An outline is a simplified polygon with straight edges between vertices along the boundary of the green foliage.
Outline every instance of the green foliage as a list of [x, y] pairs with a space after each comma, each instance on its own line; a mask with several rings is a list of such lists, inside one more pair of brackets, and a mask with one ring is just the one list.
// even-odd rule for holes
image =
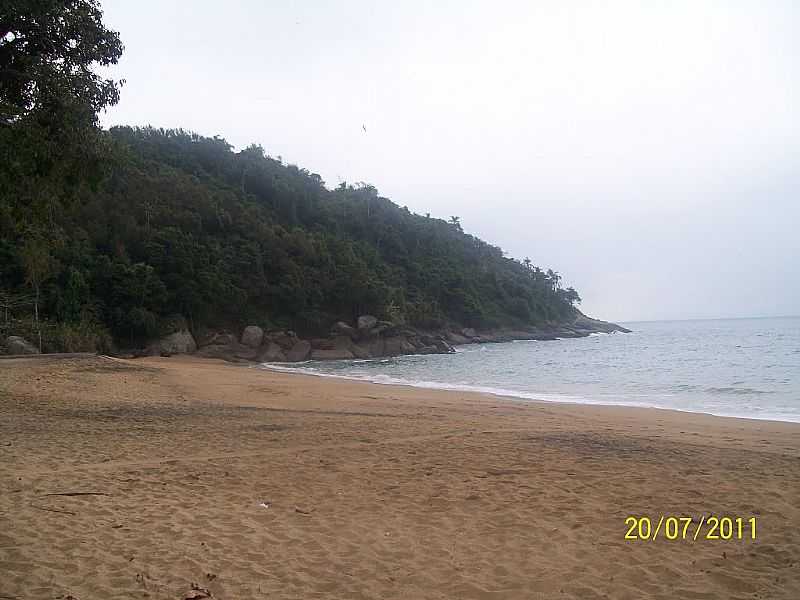
[[3, 0], [0, 11], [0, 122], [13, 123], [36, 113], [44, 113], [61, 118], [66, 113], [65, 106], [80, 107], [93, 121], [98, 111], [118, 101], [119, 93], [117, 82], [100, 77], [89, 68], [94, 64], [107, 65], [116, 63], [122, 52], [122, 45], [117, 33], [106, 29], [102, 23], [102, 13], [96, 0]]
[[[561, 290], [558, 274], [504, 257], [501, 250], [463, 232], [450, 221], [418, 216], [382, 197], [370, 186], [340, 186], [331, 192], [316, 175], [271, 158], [252, 148], [236, 153], [219, 138], [205, 138], [178, 130], [116, 128], [108, 134], [118, 150], [113, 173], [96, 191], [86, 190], [81, 203], [60, 210], [56, 224], [60, 241], [49, 243], [54, 262], [61, 267], [43, 290], [46, 313], [72, 323], [88, 313], [107, 325], [120, 342], [134, 344], [159, 333], [165, 315], [184, 314], [191, 327], [268, 322], [314, 333], [326, 330], [335, 319], [351, 320], [364, 313], [424, 327], [437, 327], [449, 324], [480, 327], [521, 326], [566, 319], [573, 314], [572, 304], [579, 299], [574, 290]], [[16, 289], [25, 284], [24, 269], [6, 273]], [[24, 250], [23, 227], [12, 235]], [[25, 206], [13, 205], [14, 214], [25, 214]], [[26, 222], [36, 222], [33, 211]]]

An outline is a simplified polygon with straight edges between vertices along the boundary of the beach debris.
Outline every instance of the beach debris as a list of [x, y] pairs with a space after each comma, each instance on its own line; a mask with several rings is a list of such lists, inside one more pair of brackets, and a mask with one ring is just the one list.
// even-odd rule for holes
[[62, 492], [58, 493], [53, 493], [43, 494], [38, 497], [55, 496], [68, 496], [72, 497], [77, 496], [108, 496], [111, 494], [100, 492]]
[[271, 505], [271, 502], [267, 501], [263, 501], [258, 505], [261, 507], [269, 509]]
[[302, 508], [298, 506], [295, 506], [295, 512], [299, 514], [306, 515], [311, 515], [314, 509], [312, 508], [308, 509]]
[[520, 469], [487, 469], [486, 472], [487, 475], [496, 476], [502, 476], [523, 474], [525, 472]]
[[207, 589], [202, 587], [195, 583], [192, 583], [190, 591], [184, 596], [184, 600], [193, 600], [212, 599], [213, 597], [212, 593]]
[[77, 514], [75, 512], [56, 509], [49, 508], [40, 506], [33, 504], [29, 504], [30, 507], [40, 510], [50, 512], [66, 514], [74, 516]]

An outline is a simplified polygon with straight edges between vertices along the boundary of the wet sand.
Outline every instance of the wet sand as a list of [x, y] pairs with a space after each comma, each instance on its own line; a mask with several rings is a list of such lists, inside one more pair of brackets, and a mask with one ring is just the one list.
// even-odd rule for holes
[[[0, 361], [0, 599], [187, 598], [345, 598], [402, 599], [557, 598], [672, 599], [800, 598], [800, 425], [641, 409], [517, 402], [485, 395], [377, 385], [270, 372], [207, 360], [174, 357], [121, 361], [102, 358]], [[710, 516], [757, 517], [757, 540], [625, 541], [625, 517], [663, 515]]]

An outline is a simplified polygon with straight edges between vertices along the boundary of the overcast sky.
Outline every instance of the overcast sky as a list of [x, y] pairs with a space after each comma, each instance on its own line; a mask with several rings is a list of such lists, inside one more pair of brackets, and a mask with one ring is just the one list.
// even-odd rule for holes
[[206, 135], [221, 135], [237, 148], [259, 142], [272, 155], [321, 174], [330, 188], [342, 181], [373, 183], [383, 195], [416, 212], [441, 217], [460, 216], [464, 228], [515, 256], [558, 271], [583, 295], [583, 310], [593, 316], [620, 321], [653, 319], [800, 314], [800, 95], [800, 9], [797, 2], [580, 2], [354, 1], [350, 2], [103, 0], [106, 24], [120, 32], [126, 51], [113, 73], [127, 80], [120, 104], [103, 116], [104, 125], [123, 124], [186, 128]]

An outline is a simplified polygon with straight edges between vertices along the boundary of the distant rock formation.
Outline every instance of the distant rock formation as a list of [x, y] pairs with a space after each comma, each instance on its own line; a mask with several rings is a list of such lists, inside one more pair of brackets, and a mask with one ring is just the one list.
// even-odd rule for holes
[[194, 353], [197, 349], [197, 344], [192, 334], [187, 329], [182, 329], [165, 336], [148, 345], [148, 354], [153, 355], [187, 354]]
[[8, 336], [5, 341], [5, 344], [8, 354], [38, 354], [39, 350], [38, 348], [21, 336]]
[[332, 324], [329, 337], [301, 339], [293, 331], [283, 330], [266, 331], [257, 325], [246, 326], [239, 336], [226, 331], [205, 331], [199, 337], [199, 349], [191, 334], [184, 329], [164, 337], [150, 345], [148, 353], [172, 354], [197, 352], [200, 356], [218, 358], [234, 362], [299, 362], [307, 360], [319, 360], [364, 359], [412, 354], [445, 354], [455, 352], [453, 345], [508, 342], [515, 340], [552, 340], [563, 338], [584, 337], [594, 333], [630, 332], [619, 325], [590, 318], [577, 311], [575, 319], [566, 323], [553, 323], [522, 329], [500, 329], [479, 331], [473, 328], [465, 328], [428, 331], [380, 320], [370, 315], [359, 316], [354, 325], [341, 321]]
[[245, 327], [241, 337], [241, 344], [251, 348], [259, 348], [263, 342], [264, 332], [262, 328], [254, 325], [249, 326]]

